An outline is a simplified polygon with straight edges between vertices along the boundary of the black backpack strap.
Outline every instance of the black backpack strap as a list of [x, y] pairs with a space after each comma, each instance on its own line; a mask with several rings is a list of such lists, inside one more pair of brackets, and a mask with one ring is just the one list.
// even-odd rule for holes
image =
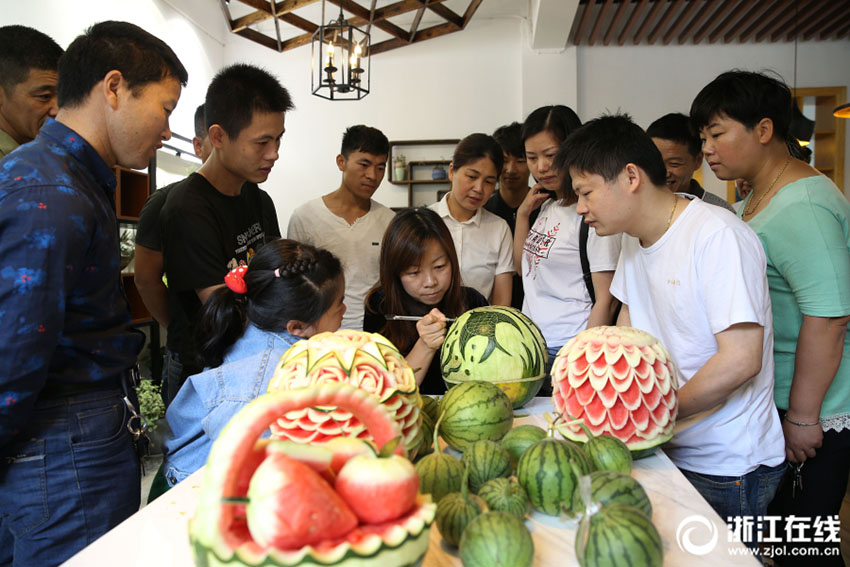
[[589, 231], [589, 225], [582, 220], [579, 237], [579, 244], [580, 260], [583, 274], [583, 278], [592, 303], [595, 304], [595, 296], [587, 251], [587, 246]]

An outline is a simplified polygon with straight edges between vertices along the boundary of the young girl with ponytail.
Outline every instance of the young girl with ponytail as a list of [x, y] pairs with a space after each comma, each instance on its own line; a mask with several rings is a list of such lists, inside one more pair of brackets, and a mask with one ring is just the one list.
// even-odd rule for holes
[[227, 422], [245, 405], [266, 391], [269, 381], [282, 354], [295, 342], [321, 332], [338, 330], [344, 313], [344, 277], [340, 261], [328, 251], [286, 239], [269, 242], [257, 252], [248, 265], [233, 269], [225, 277], [225, 285], [216, 290], [203, 306], [198, 330], [200, 361], [207, 370], [188, 378], [167, 411], [167, 419], [173, 433], [165, 442], [164, 474], [170, 487], [181, 481], [205, 464], [211, 445]]

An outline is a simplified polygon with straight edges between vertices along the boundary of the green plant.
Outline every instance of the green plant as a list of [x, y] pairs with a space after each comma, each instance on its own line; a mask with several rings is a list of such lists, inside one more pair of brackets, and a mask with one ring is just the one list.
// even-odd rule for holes
[[166, 409], [160, 393], [160, 386], [149, 380], [142, 380], [140, 384], [136, 389], [137, 395], [139, 400], [140, 412], [147, 423], [149, 432], [154, 431], [157, 427], [156, 422], [164, 417]]

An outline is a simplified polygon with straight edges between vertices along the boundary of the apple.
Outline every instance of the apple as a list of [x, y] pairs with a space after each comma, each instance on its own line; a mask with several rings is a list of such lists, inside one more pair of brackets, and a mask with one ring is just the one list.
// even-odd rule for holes
[[398, 455], [378, 456], [373, 453], [364, 453], [349, 459], [338, 473], [335, 484], [336, 491], [348, 505], [361, 522], [369, 524], [377, 524], [398, 519], [414, 507], [418, 493], [419, 479], [412, 463], [407, 459]]
[[355, 456], [366, 453], [376, 454], [376, 450], [371, 442], [357, 437], [335, 437], [324, 444], [325, 448], [331, 451], [332, 455], [330, 463], [330, 468], [336, 476], [348, 460]]
[[349, 506], [318, 473], [307, 465], [280, 452], [272, 451], [260, 464], [251, 478], [247, 495], [246, 513], [249, 532], [256, 543], [261, 546], [282, 549], [299, 549], [305, 546], [344, 536], [357, 527], [357, 518]]

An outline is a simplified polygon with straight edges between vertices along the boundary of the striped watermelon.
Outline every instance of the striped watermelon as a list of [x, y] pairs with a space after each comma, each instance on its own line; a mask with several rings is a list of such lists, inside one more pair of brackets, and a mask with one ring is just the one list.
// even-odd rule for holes
[[491, 510], [508, 512], [520, 518], [524, 518], [529, 510], [529, 502], [528, 497], [525, 491], [516, 480], [508, 478], [496, 478], [486, 482], [481, 488], [478, 495], [485, 501]]
[[480, 380], [495, 383], [507, 393], [514, 407], [520, 407], [536, 395], [544, 381], [548, 354], [545, 341], [539, 329], [533, 321], [517, 309], [506, 306], [486, 306], [469, 310], [458, 318], [448, 330], [441, 351], [441, 371], [447, 387], [471, 380]]
[[632, 455], [628, 447], [624, 442], [617, 438], [609, 435], [602, 435], [597, 437], [593, 437], [585, 443], [582, 447], [590, 460], [595, 470], [606, 471], [616, 471], [627, 474], [631, 473], [633, 461]]
[[497, 478], [510, 476], [512, 468], [510, 456], [500, 444], [490, 440], [482, 440], [472, 443], [464, 452], [460, 461], [467, 469], [469, 477], [469, 488], [476, 495], [486, 481]]
[[636, 507], [614, 503], [603, 507], [594, 514], [582, 518], [575, 539], [575, 553], [581, 567], [607, 567], [625, 565], [636, 567], [663, 567], [663, 546], [661, 537], [649, 518]]
[[464, 473], [460, 492], [453, 492], [441, 499], [437, 506], [435, 521], [442, 537], [450, 545], [456, 547], [459, 543], [463, 532], [469, 523], [476, 517], [489, 510], [486, 501], [474, 494], [469, 494], [467, 483], [469, 469], [467, 468]]
[[[369, 393], [344, 383], [330, 382], [299, 389], [263, 395], [244, 407], [225, 427], [213, 445], [205, 468], [195, 516], [189, 521], [189, 534], [196, 565], [292, 567], [319, 565], [350, 567], [372, 564], [390, 567], [415, 565], [426, 553], [436, 506], [426, 497], [419, 497], [413, 510], [397, 520], [377, 525], [361, 524], [339, 537], [309, 545], [282, 549], [275, 546], [274, 541], [297, 541], [304, 536], [305, 521], [293, 526], [282, 520], [307, 512], [303, 505], [311, 505], [309, 526], [320, 532], [338, 516], [325, 509], [327, 501], [317, 503], [307, 484], [300, 483], [300, 477], [310, 476], [313, 484], [325, 482], [307, 466], [299, 467], [275, 445], [259, 437], [275, 419], [286, 412], [313, 406], [336, 406], [352, 413], [364, 426], [377, 443], [381, 444], [400, 436], [400, 429], [393, 416]], [[283, 477], [274, 478], [287, 491], [269, 495], [278, 502], [260, 502], [260, 506], [247, 515], [245, 499], [251, 485], [255, 484], [254, 492], [262, 488], [251, 480], [255, 472], [273, 467], [275, 461], [285, 466], [277, 469], [281, 473], [294, 473], [294, 481], [285, 483]], [[398, 445], [396, 452], [405, 454], [404, 446]], [[326, 483], [324, 491], [333, 490]]]
[[[651, 519], [652, 513], [652, 507], [648, 495], [638, 481], [629, 475], [615, 471], [596, 471], [590, 474], [590, 496], [593, 503], [603, 506], [613, 503], [618, 503], [636, 507]], [[580, 511], [585, 509], [586, 505], [582, 500], [581, 492], [577, 490], [574, 495], [573, 510]]]
[[[672, 437], [677, 411], [677, 379], [670, 355], [656, 339], [646, 332], [628, 327], [603, 327], [584, 330], [562, 347], [552, 367], [553, 401], [556, 408], [562, 415], [582, 420], [594, 437], [607, 434], [621, 439], [637, 457], [649, 454]], [[571, 440], [583, 442], [589, 438], [578, 423], [558, 427], [560, 433]]]
[[513, 419], [513, 409], [510, 401], [505, 393], [493, 384], [481, 381], [472, 381], [463, 383], [451, 388], [440, 402], [441, 422], [438, 428], [438, 433], [450, 447], [462, 452], [471, 444], [482, 439], [500, 441], [512, 427]]
[[513, 470], [515, 470], [519, 459], [526, 449], [535, 443], [545, 438], [547, 435], [546, 431], [539, 427], [534, 425], [521, 425], [511, 429], [503, 438], [501, 442], [503, 447], [507, 450], [511, 458]]
[[[420, 480], [419, 491], [423, 494], [430, 494], [434, 502], [439, 503], [442, 498], [451, 493], [461, 491], [464, 468], [458, 459], [441, 451], [438, 440], [437, 428], [435, 425], [433, 437], [433, 452], [423, 457], [416, 463], [415, 468]], [[438, 425], [442, 424], [438, 419]]]
[[517, 476], [519, 483], [525, 490], [533, 507], [540, 512], [553, 516], [558, 516], [563, 512], [573, 513], [573, 500], [580, 477], [589, 474], [592, 468], [589, 460], [579, 446], [572, 442], [553, 438], [547, 438], [534, 444], [523, 454], [518, 463]]
[[529, 567], [533, 564], [534, 544], [530, 533], [523, 520], [514, 515], [505, 512], [491, 511], [480, 515], [470, 522], [461, 536], [459, 554], [464, 567]]
[[[364, 390], [376, 397], [395, 417], [401, 429], [405, 446], [411, 455], [415, 455], [422, 438], [420, 428], [420, 400], [413, 372], [400, 352], [385, 338], [378, 334], [352, 330], [340, 330], [333, 333], [320, 333], [306, 340], [298, 341], [284, 353], [267, 388], [269, 392], [298, 389], [315, 383], [335, 381], [348, 383]], [[271, 428], [274, 437], [306, 443], [321, 443], [338, 436], [369, 437], [362, 424], [347, 411], [332, 407], [312, 407], [289, 412], [277, 420]]]

